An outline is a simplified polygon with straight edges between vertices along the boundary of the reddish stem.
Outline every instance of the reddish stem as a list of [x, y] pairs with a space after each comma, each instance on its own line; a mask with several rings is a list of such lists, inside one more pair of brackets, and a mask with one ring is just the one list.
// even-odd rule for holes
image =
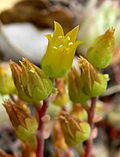
[[36, 157], [44, 157], [44, 139], [43, 135], [44, 123], [41, 119], [46, 113], [46, 112], [48, 105], [48, 100], [44, 100], [43, 103], [42, 107], [40, 108], [36, 107], [37, 113], [38, 111], [39, 124], [38, 129], [37, 142]]
[[65, 157], [72, 157], [71, 150], [71, 148], [69, 146], [68, 149], [65, 154]]
[[88, 114], [88, 122], [91, 128], [91, 133], [90, 137], [86, 142], [86, 149], [84, 157], [91, 157], [92, 151], [92, 142], [93, 144], [92, 135], [93, 123], [93, 119], [95, 111], [96, 103], [98, 98], [97, 97], [93, 97], [91, 100], [91, 105], [88, 111], [87, 110]]

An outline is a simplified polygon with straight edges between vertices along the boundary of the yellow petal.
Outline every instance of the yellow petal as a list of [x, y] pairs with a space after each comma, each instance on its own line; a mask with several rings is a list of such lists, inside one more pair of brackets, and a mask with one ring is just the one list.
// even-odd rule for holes
[[53, 36], [53, 41], [57, 39], [59, 37], [61, 37], [61, 39], [64, 35], [63, 29], [62, 29], [61, 25], [57, 22], [56, 21], [54, 22], [55, 30]]
[[44, 36], [49, 40], [52, 38], [51, 34], [47, 34], [47, 35]]
[[74, 43], [76, 39], [79, 28], [79, 26], [76, 27], [66, 34], [65, 38], [68, 38], [68, 40], [71, 40], [69, 41]]

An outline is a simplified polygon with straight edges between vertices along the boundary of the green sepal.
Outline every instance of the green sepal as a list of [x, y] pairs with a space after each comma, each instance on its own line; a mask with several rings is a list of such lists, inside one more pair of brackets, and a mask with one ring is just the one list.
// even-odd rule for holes
[[71, 100], [75, 103], [79, 103], [83, 104], [90, 99], [90, 96], [86, 95], [88, 94], [83, 93], [82, 88], [81, 76], [79, 72], [73, 67], [69, 73], [68, 76], [68, 88], [70, 100]]
[[99, 78], [101, 83], [95, 82], [94, 83], [92, 93], [92, 97], [94, 97], [98, 96], [102, 94], [106, 91], [107, 86], [108, 76], [107, 74], [104, 75], [100, 73], [98, 73]]
[[82, 131], [81, 132], [77, 132], [76, 138], [77, 136], [78, 140], [79, 138], [81, 142], [83, 142], [87, 140], [89, 138], [91, 130], [89, 124], [86, 122], [81, 122], [80, 125]]
[[75, 145], [85, 141], [89, 138], [91, 130], [89, 124], [86, 122], [82, 122], [78, 125], [80, 125], [81, 131], [76, 131], [75, 135], [75, 139], [74, 140], [71, 138], [67, 138], [65, 139], [66, 143], [70, 146], [75, 146]]
[[90, 96], [86, 95], [82, 92], [83, 91], [79, 89], [76, 93], [75, 89], [74, 91], [69, 90], [69, 95], [71, 100], [75, 103], [79, 103], [83, 104], [87, 102], [90, 98]]
[[26, 125], [26, 128], [22, 127], [24, 126], [19, 125], [16, 131], [15, 131], [18, 138], [24, 142], [28, 142], [32, 147], [34, 149], [35, 149], [37, 145], [37, 141], [35, 133], [36, 133], [38, 126], [38, 124], [35, 118], [31, 119], [27, 118], [25, 121]]

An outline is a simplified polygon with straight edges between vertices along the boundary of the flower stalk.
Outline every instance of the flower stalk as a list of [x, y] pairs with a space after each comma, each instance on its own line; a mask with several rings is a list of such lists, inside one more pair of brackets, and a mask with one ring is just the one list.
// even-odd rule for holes
[[41, 108], [37, 107], [36, 106], [36, 110], [38, 114], [38, 123], [39, 121], [38, 129], [37, 142], [36, 157], [44, 157], [44, 137], [43, 133], [44, 129], [44, 121], [43, 123], [42, 118], [46, 113], [46, 111], [48, 107], [48, 99], [47, 99], [43, 101], [43, 106]]
[[92, 147], [93, 141], [92, 136], [93, 124], [94, 126], [93, 121], [95, 111], [96, 103], [98, 99], [98, 97], [94, 97], [92, 98], [91, 99], [91, 105], [87, 112], [88, 114], [88, 122], [91, 128], [91, 134], [89, 138], [86, 142], [86, 149], [84, 157], [91, 157], [92, 151]]

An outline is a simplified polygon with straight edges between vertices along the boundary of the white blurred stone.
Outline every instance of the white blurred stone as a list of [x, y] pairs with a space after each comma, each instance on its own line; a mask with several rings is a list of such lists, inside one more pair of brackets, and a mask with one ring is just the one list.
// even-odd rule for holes
[[9, 59], [18, 60], [22, 58], [20, 57], [26, 57], [31, 61], [35, 63], [40, 64], [40, 62], [46, 50], [46, 49], [48, 42], [47, 38], [44, 35], [53, 33], [53, 31], [49, 29], [42, 29], [40, 30], [38, 29], [33, 25], [29, 23], [13, 23], [15, 24], [2, 25], [0, 29], [0, 49], [4, 52], [5, 56]]

